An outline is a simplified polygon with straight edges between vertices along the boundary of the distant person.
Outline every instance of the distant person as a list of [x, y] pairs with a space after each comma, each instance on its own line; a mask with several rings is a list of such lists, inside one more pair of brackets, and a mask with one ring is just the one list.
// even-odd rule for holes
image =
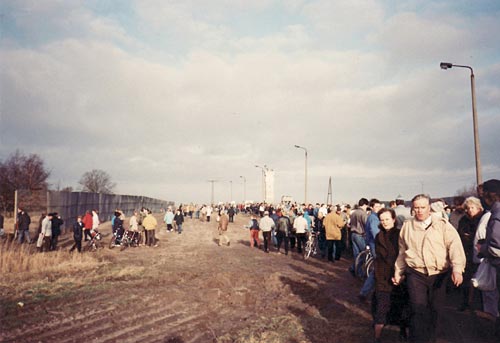
[[18, 212], [17, 224], [18, 230], [18, 240], [21, 245], [23, 243], [25, 239], [28, 244], [32, 243], [30, 238], [29, 231], [29, 226], [31, 222], [31, 218], [25, 210], [19, 207]]
[[136, 210], [135, 210], [129, 220], [129, 230], [133, 232], [137, 232], [139, 231], [138, 224], [138, 218], [137, 220], [138, 215], [138, 211]]
[[288, 255], [289, 247], [289, 236], [291, 231], [292, 225], [290, 219], [283, 213], [281, 209], [278, 209], [277, 213], [278, 217], [276, 227], [277, 250], [278, 253], [280, 253], [281, 245], [283, 242], [285, 251], [285, 255]]
[[87, 241], [91, 240], [91, 235], [90, 231], [92, 230], [93, 222], [92, 214], [87, 210], [85, 214], [82, 219], [82, 221], [84, 225], [84, 240]]
[[52, 230], [52, 213], [48, 213], [42, 222], [41, 231], [42, 239], [42, 243], [40, 247], [40, 252], [46, 252], [50, 251], [51, 242]]
[[157, 247], [155, 235], [155, 230], [157, 226], [157, 222], [154, 216], [152, 215], [150, 210], [148, 208], [146, 217], [144, 219], [143, 223], [146, 233], [146, 238], [147, 244], [150, 248], [152, 246]]
[[183, 211], [177, 210], [175, 215], [173, 219], [176, 224], [177, 229], [177, 233], [180, 234], [182, 233], [182, 227], [184, 220], [184, 216], [182, 212]]
[[269, 216], [269, 212], [268, 211], [264, 211], [264, 217], [262, 217], [260, 221], [259, 226], [262, 231], [263, 238], [264, 244], [264, 251], [269, 254], [269, 246], [271, 243], [272, 231], [275, 227], [275, 223], [273, 219]]
[[73, 235], [74, 243], [72, 247], [70, 248], [70, 252], [73, 252], [75, 248], [76, 248], [78, 252], [81, 252], [82, 246], [82, 242], [84, 227], [81, 216], [77, 216], [77, 220], [73, 225]]
[[396, 227], [397, 229], [401, 229], [405, 221], [411, 219], [412, 217], [410, 208], [405, 206], [405, 200], [402, 198], [398, 198], [395, 200], [396, 206], [394, 209], [396, 216]]
[[446, 219], [439, 215], [431, 215], [430, 196], [421, 194], [412, 198], [412, 208], [415, 213], [414, 219], [406, 221], [401, 229], [399, 241], [399, 254], [395, 264], [393, 283], [398, 286], [406, 276], [411, 307], [410, 332], [410, 341], [415, 342], [432, 342], [436, 340], [436, 328], [440, 321], [439, 317], [442, 312], [445, 301], [446, 282], [451, 272], [451, 279], [456, 288], [462, 284], [466, 258], [458, 232]]
[[166, 225], [166, 228], [167, 232], [172, 232], [173, 230], [173, 225], [174, 215], [171, 208], [169, 207], [166, 212], [164, 217], [164, 221]]
[[4, 217], [0, 212], [0, 236], [3, 236], [4, 234]]
[[333, 206], [332, 210], [324, 217], [323, 221], [323, 225], [325, 229], [326, 243], [327, 252], [326, 254], [329, 262], [334, 262], [334, 260], [340, 260], [341, 252], [340, 242], [341, 242], [342, 235], [341, 231], [345, 223], [341, 215], [337, 211], [337, 206]]
[[294, 219], [293, 224], [293, 228], [295, 232], [296, 241], [297, 245], [297, 251], [300, 255], [301, 254], [305, 248], [306, 240], [306, 233], [308, 230], [308, 223], [305, 217], [306, 212], [302, 212], [302, 210], [301, 209], [298, 213], [297, 217]]
[[449, 220], [452, 225], [457, 229], [458, 229], [461, 218], [465, 215], [464, 202], [466, 200], [465, 197], [461, 196], [455, 196], [453, 199], [454, 208], [451, 213], [449, 217]]
[[50, 250], [53, 251], [57, 250], [58, 238], [61, 234], [61, 227], [64, 223], [64, 222], [60, 215], [56, 212], [55, 211], [52, 215], [52, 220], [51, 218], [52, 226], [52, 233]]
[[248, 226], [250, 233], [250, 247], [252, 248], [254, 247], [259, 248], [260, 244], [259, 235], [260, 227], [259, 229], [259, 224], [257, 220], [254, 215], [252, 215], [250, 220]]
[[225, 210], [221, 211], [220, 219], [218, 223], [219, 240], [218, 244], [220, 247], [223, 243], [223, 239], [224, 240], [226, 245], [230, 247], [230, 241], [227, 235], [228, 226], [229, 222], [229, 218]]
[[211, 215], [213, 211], [213, 209], [211, 205], [210, 205], [206, 207], [206, 218], [207, 222], [210, 222]]
[[[364, 250], [366, 246], [365, 237], [365, 228], [367, 217], [367, 210], [369, 202], [366, 198], [361, 198], [358, 202], [358, 208], [351, 212], [350, 220], [351, 234], [351, 239], [353, 254], [353, 260], [355, 261], [359, 253]], [[352, 265], [349, 270], [354, 276], [354, 261]]]
[[229, 217], [229, 222], [232, 223], [234, 222], [235, 211], [235, 207], [234, 206], [230, 206], [230, 207], [227, 212], [227, 213]]

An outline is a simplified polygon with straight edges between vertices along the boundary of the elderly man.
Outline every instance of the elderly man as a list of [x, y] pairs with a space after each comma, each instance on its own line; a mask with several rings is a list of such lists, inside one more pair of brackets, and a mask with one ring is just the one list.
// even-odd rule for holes
[[[492, 179], [483, 183], [479, 188], [481, 200], [485, 209], [490, 210], [491, 215], [486, 228], [486, 237], [484, 241], [477, 246], [479, 253], [478, 257], [486, 257], [491, 264], [496, 267], [497, 275], [496, 283], [500, 294], [500, 180]], [[500, 318], [497, 317], [495, 336], [500, 339]], [[500, 311], [500, 301], [498, 305]]]
[[410, 337], [411, 342], [431, 342], [435, 340], [435, 336], [439, 313], [444, 305], [446, 285], [446, 281], [450, 273], [454, 285], [459, 286], [463, 280], [462, 274], [464, 270], [466, 261], [465, 254], [458, 233], [448, 221], [440, 217], [431, 215], [430, 202], [430, 196], [421, 194], [412, 198], [412, 207], [415, 213], [414, 219], [406, 221], [403, 225], [399, 239], [399, 253], [395, 266], [395, 273], [392, 281], [396, 285], [401, 284], [402, 280], [406, 275], [411, 308]]

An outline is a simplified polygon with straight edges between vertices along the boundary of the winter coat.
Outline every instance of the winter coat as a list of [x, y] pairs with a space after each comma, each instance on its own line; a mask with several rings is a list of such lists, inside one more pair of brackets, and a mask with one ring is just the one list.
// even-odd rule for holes
[[376, 290], [390, 292], [393, 288], [392, 278], [394, 274], [395, 264], [399, 251], [398, 243], [400, 230], [393, 228], [390, 230], [386, 230], [381, 228], [375, 239], [375, 246], [377, 253], [375, 261], [375, 274]]
[[342, 235], [341, 230], [345, 225], [344, 221], [341, 216], [334, 211], [331, 211], [323, 220], [323, 224], [325, 228], [326, 238], [328, 240], [341, 240]]
[[83, 236], [82, 231], [84, 229], [84, 225], [83, 222], [75, 222], [73, 225], [73, 236], [75, 241], [81, 241]]
[[92, 229], [93, 222], [92, 215], [89, 213], [87, 213], [83, 216], [82, 221], [84, 225], [84, 228], [88, 230]]

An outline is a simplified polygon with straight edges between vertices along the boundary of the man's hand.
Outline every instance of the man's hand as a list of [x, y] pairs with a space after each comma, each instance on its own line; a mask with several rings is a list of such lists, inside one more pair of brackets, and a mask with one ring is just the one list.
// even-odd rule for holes
[[393, 284], [397, 286], [397, 285], [401, 284], [402, 280], [403, 281], [405, 277], [405, 275], [397, 276], [396, 275], [391, 279], [393, 283]]
[[452, 279], [453, 284], [457, 287], [461, 285], [463, 281], [463, 277], [462, 273], [458, 272], [453, 272], [451, 277]]

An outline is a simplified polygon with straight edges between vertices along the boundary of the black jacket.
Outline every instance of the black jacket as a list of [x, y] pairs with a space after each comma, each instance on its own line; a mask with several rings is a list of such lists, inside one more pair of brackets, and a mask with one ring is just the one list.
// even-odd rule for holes
[[73, 235], [75, 240], [79, 240], [81, 241], [83, 237], [82, 230], [84, 229], [84, 225], [83, 222], [75, 222], [73, 226]]

